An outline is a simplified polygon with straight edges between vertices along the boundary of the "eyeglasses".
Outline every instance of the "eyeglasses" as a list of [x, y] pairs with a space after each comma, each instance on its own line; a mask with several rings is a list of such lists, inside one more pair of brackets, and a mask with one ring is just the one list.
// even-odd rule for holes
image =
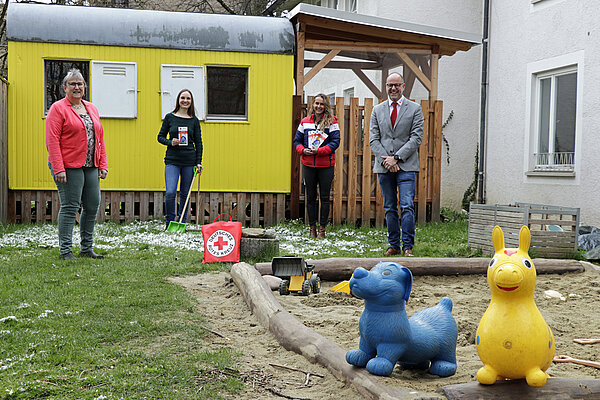
[[84, 87], [85, 85], [85, 83], [83, 82], [69, 82], [68, 85], [74, 88], [75, 87]]
[[405, 84], [403, 83], [392, 83], [390, 84], [386, 84], [386, 86], [390, 88], [394, 87], [399, 88], [403, 85]]

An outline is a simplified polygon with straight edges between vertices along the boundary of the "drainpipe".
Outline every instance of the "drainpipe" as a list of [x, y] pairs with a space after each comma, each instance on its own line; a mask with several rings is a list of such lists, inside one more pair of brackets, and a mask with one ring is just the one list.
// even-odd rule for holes
[[488, 46], [489, 28], [490, 0], [484, 0], [483, 28], [482, 55], [481, 99], [480, 110], [480, 124], [479, 147], [478, 183], [478, 194], [477, 198], [479, 204], [485, 204], [485, 157], [486, 129], [486, 112], [488, 81]]

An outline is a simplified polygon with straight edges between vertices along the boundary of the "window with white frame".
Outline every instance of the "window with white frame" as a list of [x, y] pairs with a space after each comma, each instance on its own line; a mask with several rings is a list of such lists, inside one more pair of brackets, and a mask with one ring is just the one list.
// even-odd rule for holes
[[350, 99], [354, 97], [355, 97], [355, 91], [354, 87], [351, 87], [344, 90], [343, 91], [344, 100], [344, 104], [349, 105], [350, 103]]
[[88, 86], [84, 96], [84, 100], [89, 100], [89, 91], [90, 81], [89, 77], [90, 61], [73, 60], [58, 60], [46, 59], [44, 62], [45, 99], [45, 113], [47, 113], [51, 105], [55, 102], [64, 98], [66, 96], [62, 86], [62, 81], [70, 69], [75, 68], [79, 70]]
[[577, 86], [578, 76], [577, 65], [556, 70], [536, 74], [535, 79], [536, 99], [534, 132], [536, 141], [530, 165], [534, 171], [573, 171], [575, 162], [576, 125], [577, 109]]

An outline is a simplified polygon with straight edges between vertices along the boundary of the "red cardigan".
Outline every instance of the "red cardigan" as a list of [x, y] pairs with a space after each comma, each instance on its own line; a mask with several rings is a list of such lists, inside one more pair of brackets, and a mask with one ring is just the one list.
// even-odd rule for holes
[[[68, 101], [67, 97], [56, 102], [50, 107], [45, 121], [46, 135], [46, 144], [49, 154], [49, 161], [55, 174], [65, 171], [65, 168], [81, 168], [85, 164], [87, 149], [87, 135], [84, 123]], [[107, 161], [103, 129], [97, 109], [92, 103], [81, 100], [84, 105], [94, 124], [95, 138], [95, 152], [94, 163], [96, 167], [107, 170]]]

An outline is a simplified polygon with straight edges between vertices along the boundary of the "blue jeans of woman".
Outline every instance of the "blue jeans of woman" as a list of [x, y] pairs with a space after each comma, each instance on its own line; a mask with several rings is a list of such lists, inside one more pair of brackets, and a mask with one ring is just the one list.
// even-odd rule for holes
[[317, 199], [317, 185], [319, 186], [320, 208], [319, 225], [326, 226], [328, 221], [330, 209], [330, 196], [331, 186], [334, 175], [334, 167], [308, 167], [303, 164], [303, 175], [305, 186], [305, 192], [309, 225], [314, 226], [317, 222], [317, 213], [319, 209]]
[[80, 252], [89, 252], [93, 250], [93, 235], [97, 213], [100, 202], [100, 188], [98, 170], [96, 167], [68, 168], [65, 169], [67, 179], [66, 183], [57, 182], [51, 165], [49, 164], [51, 172], [56, 184], [60, 201], [60, 207], [58, 215], [59, 249], [61, 256], [72, 252], [72, 235], [77, 213], [81, 205], [82, 210], [79, 223], [80, 227], [80, 238], [81, 242]]
[[[414, 244], [415, 228], [414, 203], [414, 198], [416, 190], [416, 172], [399, 171], [395, 173], [390, 172], [377, 174], [382, 192], [384, 203], [385, 216], [388, 233], [388, 241], [390, 246], [395, 249], [400, 249], [400, 226], [402, 229], [402, 247], [404, 251], [413, 248]], [[398, 208], [398, 192], [401, 212], [401, 220], [399, 219]]]
[[[171, 164], [165, 164], [165, 183], [166, 187], [165, 202], [165, 212], [166, 226], [168, 227], [169, 223], [174, 220], [179, 223], [179, 217], [183, 214], [183, 218], [181, 222], [185, 223], [187, 219], [187, 211], [189, 208], [189, 203], [185, 210], [183, 210], [193, 177], [193, 166], [179, 166]], [[181, 177], [180, 188], [179, 204], [176, 205], [177, 187]], [[176, 215], [176, 209], [178, 210]]]

